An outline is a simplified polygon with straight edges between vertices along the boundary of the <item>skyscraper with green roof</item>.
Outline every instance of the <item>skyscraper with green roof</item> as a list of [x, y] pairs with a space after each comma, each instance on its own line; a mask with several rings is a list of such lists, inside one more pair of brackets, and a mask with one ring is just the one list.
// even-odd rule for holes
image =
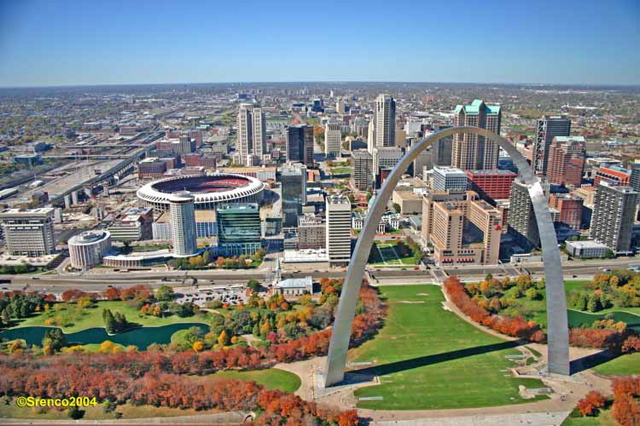
[[[479, 135], [469, 133], [453, 135], [452, 166], [464, 170], [484, 170], [497, 169], [499, 151], [499, 147], [496, 142]], [[500, 135], [501, 115], [501, 107], [497, 105], [489, 105], [480, 100], [475, 100], [469, 105], [458, 105], [454, 110], [454, 126], [469, 126], [487, 129]]]

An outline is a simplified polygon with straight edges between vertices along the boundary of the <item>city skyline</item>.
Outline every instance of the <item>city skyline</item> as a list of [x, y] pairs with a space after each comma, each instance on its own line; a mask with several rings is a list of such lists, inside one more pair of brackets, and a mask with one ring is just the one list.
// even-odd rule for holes
[[[360, 2], [339, 5], [339, 14], [329, 1], [321, 8], [291, 3], [278, 6], [258, 4], [250, 5], [251, 13], [228, 6], [194, 2], [160, 7], [150, 2], [123, 3], [119, 2], [12, 2], [0, 1], [0, 81], [0, 87], [9, 87], [230, 82], [424, 82], [534, 84], [638, 85], [640, 78], [634, 71], [640, 66], [640, 55], [635, 47], [640, 39], [637, 23], [640, 12], [638, 5], [626, 0], [609, 3], [567, 1], [560, 3], [543, 2], [533, 5], [516, 5], [499, 0], [479, 5], [468, 2], [456, 8], [435, 4], [428, 7], [413, 1], [400, 2], [391, 16]], [[289, 26], [280, 24], [284, 18], [288, 21], [308, 16], [309, 32], [291, 31]], [[424, 16], [424, 24], [404, 21], [403, 16]], [[480, 25], [483, 37], [472, 36]], [[381, 28], [387, 28], [384, 38], [379, 35]]]

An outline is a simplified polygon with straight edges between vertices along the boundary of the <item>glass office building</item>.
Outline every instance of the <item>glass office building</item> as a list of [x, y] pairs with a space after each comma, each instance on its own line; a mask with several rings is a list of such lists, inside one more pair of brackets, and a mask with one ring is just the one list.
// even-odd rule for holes
[[219, 206], [216, 212], [217, 216], [218, 238], [218, 247], [221, 255], [228, 256], [232, 256], [251, 255], [261, 248], [261, 222], [258, 204], [253, 203], [249, 204], [230, 204]]

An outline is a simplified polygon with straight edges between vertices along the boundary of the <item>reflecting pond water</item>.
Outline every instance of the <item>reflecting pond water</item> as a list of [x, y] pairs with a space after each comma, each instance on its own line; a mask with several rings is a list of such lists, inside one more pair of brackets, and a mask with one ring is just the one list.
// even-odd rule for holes
[[[134, 345], [140, 350], [145, 350], [150, 344], [166, 344], [170, 343], [172, 335], [177, 331], [195, 327], [202, 329], [205, 333], [209, 331], [209, 325], [202, 323], [177, 323], [169, 325], [156, 327], [141, 327], [130, 329], [114, 335], [109, 335], [103, 327], [90, 328], [85, 330], [74, 333], [65, 334], [67, 341], [70, 345], [75, 344], [98, 344], [108, 340], [125, 346]], [[19, 338], [25, 340], [28, 345], [36, 344], [41, 345], [43, 339], [46, 331], [57, 327], [28, 326], [30, 327], [21, 327], [0, 332], [0, 339], [13, 340]]]

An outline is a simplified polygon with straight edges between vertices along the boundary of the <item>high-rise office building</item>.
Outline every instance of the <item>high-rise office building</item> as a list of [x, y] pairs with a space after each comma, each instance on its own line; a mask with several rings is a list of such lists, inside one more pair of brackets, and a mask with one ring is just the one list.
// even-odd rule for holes
[[[479, 135], [468, 133], [454, 135], [451, 166], [465, 170], [474, 170], [497, 169], [499, 150], [497, 142]], [[475, 100], [469, 105], [458, 105], [455, 109], [454, 126], [469, 126], [487, 129], [500, 135], [501, 115], [501, 108], [497, 105], [489, 105], [480, 100]]]
[[533, 153], [532, 170], [539, 176], [547, 176], [547, 172], [549, 159], [550, 149], [554, 137], [566, 137], [570, 136], [571, 122], [566, 116], [545, 116], [537, 121], [536, 134], [533, 149]]
[[298, 162], [308, 166], [312, 166], [314, 162], [313, 156], [314, 148], [314, 141], [313, 126], [302, 125], [288, 127], [287, 132], [286, 148], [287, 150], [287, 160], [290, 162]]
[[595, 198], [593, 218], [591, 225], [591, 237], [596, 241], [604, 244], [616, 253], [625, 253], [631, 251], [631, 236], [635, 216], [636, 206], [638, 202], [638, 192], [628, 186], [616, 186], [604, 181], [598, 185]]
[[252, 104], [242, 103], [239, 108], [237, 130], [238, 135], [237, 148], [240, 158], [244, 165], [251, 166], [255, 165], [255, 160], [261, 161], [266, 150], [266, 120], [265, 115], [261, 108], [256, 107]]
[[[439, 140], [432, 145], [432, 161], [433, 165], [444, 166], [450, 166], [452, 162], [453, 136], [448, 136]], [[434, 132], [438, 132], [445, 129], [452, 127], [448, 125], [435, 125], [434, 128]]]
[[435, 191], [466, 190], [468, 182], [467, 174], [463, 171], [459, 169], [450, 167], [433, 167], [432, 183], [432, 189]]
[[371, 190], [373, 186], [373, 156], [368, 151], [362, 150], [357, 150], [352, 152], [353, 172], [353, 183], [356, 188], [363, 191]]
[[349, 263], [351, 255], [351, 203], [346, 196], [328, 196], [326, 200], [326, 246], [330, 264], [333, 266], [343, 266]]
[[319, 217], [312, 213], [307, 213], [299, 217], [298, 230], [298, 250], [311, 249], [324, 249], [326, 246], [326, 226], [321, 217]]
[[39, 208], [37, 209], [6, 209], [0, 212], [0, 222], [2, 226], [4, 237], [6, 243], [7, 251], [10, 255], [35, 257], [39, 256], [52, 254], [55, 250], [55, 243], [53, 225], [54, 208]]
[[630, 180], [630, 186], [636, 191], [640, 192], [640, 163], [635, 162], [630, 164], [630, 173], [631, 171]]
[[581, 185], [585, 162], [586, 154], [586, 145], [584, 137], [580, 136], [556, 136], [548, 148], [548, 157], [546, 160], [546, 175], [549, 182], [556, 184], [579, 187]]
[[375, 148], [373, 152], [373, 171], [374, 179], [379, 173], [379, 169], [384, 168], [392, 168], [403, 158], [404, 152], [400, 147], [383, 147]]
[[[515, 179], [511, 188], [508, 221], [509, 229], [514, 233], [520, 243], [532, 246], [538, 248], [540, 247], [540, 236], [535, 216], [533, 205], [529, 193], [527, 185], [519, 179]], [[548, 196], [549, 192], [549, 184], [544, 181], [543, 186], [544, 193]]]
[[327, 157], [339, 157], [341, 150], [341, 143], [342, 139], [341, 124], [339, 123], [330, 121], [326, 124], [325, 129], [325, 153]]
[[299, 164], [290, 164], [282, 167], [280, 175], [283, 216], [282, 226], [286, 228], [298, 227], [298, 216], [302, 214], [302, 207], [307, 202], [306, 195], [307, 171], [306, 166]]
[[375, 113], [374, 118], [375, 124], [374, 128], [375, 138], [375, 147], [392, 147], [396, 146], [396, 105], [395, 100], [389, 95], [385, 94], [381, 94], [376, 98], [375, 105]]
[[195, 199], [193, 195], [186, 191], [182, 191], [170, 195], [168, 199], [170, 206], [170, 212], [173, 241], [173, 253], [177, 256], [189, 256], [194, 254], [197, 249], [196, 224], [195, 217]]
[[228, 204], [219, 206], [216, 210], [217, 223], [218, 229], [218, 247], [220, 252], [227, 256], [234, 256], [251, 255], [261, 248], [261, 224], [260, 213], [258, 204], [252, 203], [243, 204]]
[[427, 194], [423, 198], [421, 238], [426, 242], [433, 244], [434, 250], [434, 257], [440, 265], [467, 264], [497, 264], [499, 259], [500, 239], [502, 231], [502, 212], [479, 198], [478, 194], [472, 191], [436, 191]]

